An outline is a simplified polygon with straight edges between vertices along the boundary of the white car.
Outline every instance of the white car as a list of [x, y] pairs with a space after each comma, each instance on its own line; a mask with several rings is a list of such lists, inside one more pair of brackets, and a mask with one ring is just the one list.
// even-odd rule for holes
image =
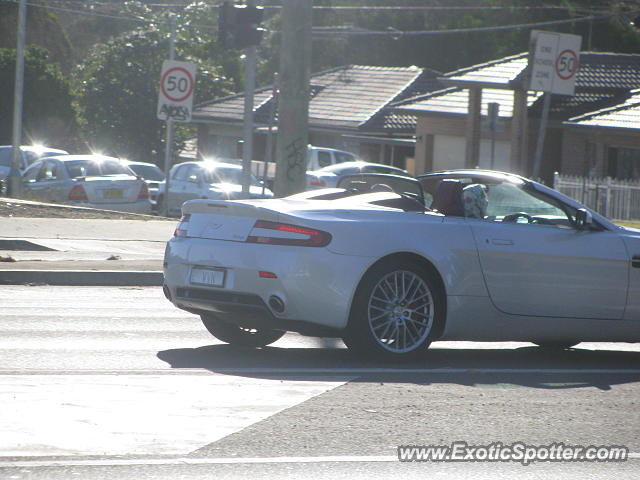
[[[167, 202], [164, 208], [169, 216], [179, 216], [183, 202], [194, 199], [234, 199], [243, 197], [242, 188], [242, 166], [235, 164], [210, 160], [205, 161], [191, 161], [178, 164], [172, 167], [169, 173], [169, 195], [166, 191], [166, 182], [160, 185], [160, 191], [158, 195], [158, 203]], [[251, 174], [250, 179], [250, 198], [272, 198], [274, 194]]]
[[23, 197], [44, 202], [69, 204], [86, 207], [144, 214], [151, 214], [151, 204], [147, 184], [117, 158], [98, 155], [63, 155], [54, 157], [46, 157], [35, 162], [22, 174]]
[[543, 185], [512, 174], [478, 170], [435, 172], [415, 179], [372, 174], [342, 179], [341, 188], [310, 191], [282, 199], [229, 201], [188, 201], [183, 207], [183, 216], [165, 252], [165, 295], [180, 308], [200, 315], [206, 328], [219, 339], [232, 344], [262, 346], [277, 340], [286, 331], [343, 338], [348, 348], [363, 354], [403, 359], [422, 354], [433, 340], [497, 341], [528, 341], [547, 347], [568, 348], [582, 341], [640, 342], [640, 231], [621, 227], [575, 201]]
[[164, 173], [156, 164], [145, 162], [128, 160], [126, 159], [119, 160], [128, 167], [138, 176], [146, 182], [149, 192], [150, 199], [153, 211], [157, 210], [157, 199], [159, 192], [160, 185], [165, 179]]
[[[19, 172], [21, 173], [25, 171], [27, 167], [40, 158], [58, 155], [65, 155], [69, 153], [64, 150], [37, 145], [31, 145], [29, 146], [20, 146], [18, 156]], [[6, 190], [7, 177], [10, 175], [13, 156], [13, 147], [9, 145], [4, 145], [0, 147], [0, 194], [2, 191], [2, 184]]]

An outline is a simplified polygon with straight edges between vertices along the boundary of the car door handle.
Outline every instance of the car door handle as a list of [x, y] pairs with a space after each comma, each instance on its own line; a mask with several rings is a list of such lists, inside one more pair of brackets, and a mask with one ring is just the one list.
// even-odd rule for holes
[[634, 269], [635, 268], [640, 268], [640, 255], [635, 255], [632, 257], [631, 264]]
[[491, 239], [491, 243], [494, 245], [503, 246], [507, 246], [512, 245], [514, 244], [513, 240], [509, 239]]

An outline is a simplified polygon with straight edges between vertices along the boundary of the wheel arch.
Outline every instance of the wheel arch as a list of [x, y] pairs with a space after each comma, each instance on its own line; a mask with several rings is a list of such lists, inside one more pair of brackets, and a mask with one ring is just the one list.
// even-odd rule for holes
[[401, 260], [408, 260], [413, 262], [426, 270], [436, 284], [437, 291], [441, 296], [444, 308], [442, 321], [434, 325], [434, 338], [440, 338], [444, 332], [446, 320], [447, 302], [446, 288], [442, 276], [436, 266], [428, 259], [423, 256], [413, 252], [394, 252], [379, 259], [370, 265], [364, 272], [359, 281], [354, 293], [349, 311], [349, 318], [351, 318], [351, 312], [354, 307], [354, 300], [360, 289], [364, 279], [371, 270], [382, 264], [391, 263]]

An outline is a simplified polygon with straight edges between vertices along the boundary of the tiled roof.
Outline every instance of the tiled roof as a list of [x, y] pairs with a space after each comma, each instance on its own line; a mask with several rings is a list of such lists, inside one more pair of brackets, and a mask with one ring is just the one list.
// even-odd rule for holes
[[508, 87], [510, 82], [516, 81], [526, 67], [528, 62], [528, 54], [523, 53], [517, 55], [463, 69], [448, 73], [444, 76], [449, 80], [459, 82], [470, 82], [487, 84], [491, 85]]
[[[604, 108], [616, 106], [627, 97], [630, 90], [640, 88], [640, 55], [582, 52], [580, 58], [580, 68], [576, 77], [575, 96], [553, 95], [551, 114], [554, 118], [562, 120]], [[447, 79], [461, 85], [474, 82], [482, 86], [493, 85], [504, 88], [523, 79], [526, 73], [527, 53], [518, 55], [464, 69], [444, 75]], [[398, 112], [411, 113], [429, 112], [466, 115], [468, 95], [465, 89], [456, 87], [395, 104]], [[493, 101], [500, 103], [500, 115], [511, 115], [511, 97], [507, 96], [508, 92], [483, 88], [483, 112], [487, 103]], [[530, 94], [529, 99], [530, 112], [532, 116], [540, 115], [541, 109], [540, 94]]]
[[624, 89], [628, 90], [640, 87], [640, 55], [609, 53], [605, 53], [583, 52], [580, 56], [580, 67], [578, 71], [576, 83], [576, 89]]
[[[468, 111], [468, 89], [449, 88], [445, 90], [421, 97], [420, 99], [415, 99], [408, 103], [408, 111], [417, 113], [420, 112], [425, 112], [466, 115]], [[486, 116], [489, 103], [496, 103], [500, 104], [499, 111], [499, 117], [511, 117], [513, 114], [513, 100], [514, 92], [511, 90], [486, 88], [482, 90], [482, 100], [481, 113]], [[529, 106], [533, 105], [541, 94], [534, 92], [529, 92], [528, 99]], [[398, 111], [404, 111], [403, 103], [397, 104]]]
[[640, 90], [634, 90], [631, 94], [623, 103], [615, 107], [603, 109], [586, 115], [578, 116], [570, 119], [564, 123], [574, 125], [615, 128], [640, 129]]
[[[385, 110], [390, 103], [396, 100], [428, 92], [440, 87], [437, 77], [439, 73], [431, 70], [414, 67], [377, 67], [352, 65], [338, 68], [316, 74], [311, 77], [311, 97], [309, 107], [309, 122], [311, 126], [323, 126], [352, 129], [381, 130], [413, 130], [415, 126], [415, 117], [411, 115], [390, 113]], [[194, 108], [193, 116], [195, 121], [217, 120], [242, 122], [244, 107], [244, 94], [238, 94], [202, 104]], [[267, 123], [271, 107], [271, 87], [256, 90], [254, 103], [255, 121], [261, 123]]]

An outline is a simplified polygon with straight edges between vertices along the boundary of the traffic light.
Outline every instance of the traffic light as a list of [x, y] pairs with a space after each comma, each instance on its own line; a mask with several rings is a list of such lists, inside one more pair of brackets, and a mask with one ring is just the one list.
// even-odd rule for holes
[[263, 17], [264, 11], [263, 7], [242, 5], [233, 5], [226, 1], [222, 3], [219, 16], [218, 35], [218, 39], [221, 45], [225, 48], [230, 48], [241, 49], [257, 45], [261, 42], [264, 31], [265, 30], [259, 27]]

